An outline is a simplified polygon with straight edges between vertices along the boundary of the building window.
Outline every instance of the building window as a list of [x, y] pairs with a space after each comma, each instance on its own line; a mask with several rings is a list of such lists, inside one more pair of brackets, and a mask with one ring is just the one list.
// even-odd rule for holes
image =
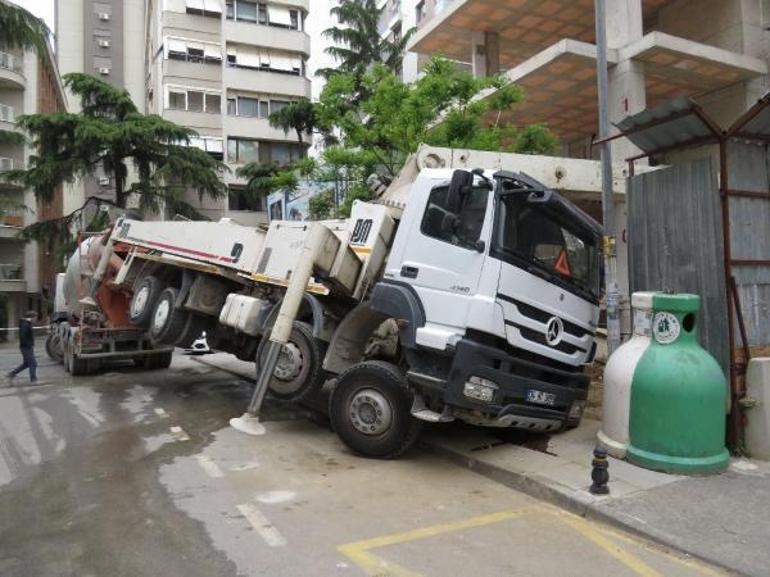
[[229, 19], [234, 19], [235, 17], [235, 0], [226, 0], [226, 18]]
[[257, 22], [257, 4], [258, 3], [244, 0], [238, 0], [235, 7], [236, 19], [249, 22]]
[[201, 136], [189, 137], [189, 141], [186, 145], [197, 148], [206, 152], [218, 160], [223, 160], [223, 142], [222, 138]]
[[259, 161], [265, 163], [274, 163], [280, 165], [286, 165], [297, 161], [306, 157], [306, 149], [298, 144], [279, 142], [263, 142], [259, 142]]
[[266, 4], [259, 4], [258, 9], [258, 22], [261, 24], [268, 24], [269, 21], [268, 16], [268, 12]]
[[264, 196], [256, 196], [247, 192], [244, 187], [231, 185], [228, 188], [229, 195], [228, 202], [228, 209], [232, 211], [255, 211], [264, 212], [266, 209], [266, 200]]
[[177, 38], [166, 38], [164, 47], [167, 59], [180, 60], [199, 63], [220, 64], [222, 57], [220, 45], [182, 40]]
[[191, 14], [206, 16], [214, 18], [221, 18], [222, 8], [222, 0], [186, 0], [186, 13]]
[[425, 0], [421, 0], [416, 4], [415, 10], [416, 22], [419, 23], [424, 19], [425, 15]]
[[392, 29], [392, 42], [397, 43], [401, 40], [402, 36], [402, 28], [401, 23], [397, 23]]
[[271, 114], [278, 111], [286, 106], [291, 103], [289, 101], [279, 100], [270, 100], [270, 112]]
[[297, 10], [290, 10], [289, 12], [290, 16], [291, 26], [292, 29], [297, 30], [299, 29], [299, 14]]
[[255, 98], [243, 97], [238, 97], [238, 116], [255, 117], [259, 117], [259, 100]]
[[230, 45], [227, 48], [227, 60], [228, 66], [234, 67], [256, 69], [300, 76], [304, 75], [305, 65], [301, 55], [287, 52], [269, 50], [262, 48], [260, 49], [252, 46]]
[[186, 110], [187, 95], [186, 92], [176, 91], [169, 90], [169, 108], [176, 110]]
[[214, 92], [205, 92], [198, 90], [191, 90], [180, 88], [167, 88], [168, 97], [167, 102], [167, 109], [182, 110], [193, 112], [204, 112], [216, 114], [221, 114], [221, 94]]
[[259, 160], [259, 148], [258, 141], [248, 139], [232, 138], [228, 138], [228, 161], [235, 164], [242, 164], [251, 162], [255, 162]]
[[232, 97], [234, 98], [227, 98], [227, 114], [233, 116], [237, 115], [237, 105], [236, 98]]

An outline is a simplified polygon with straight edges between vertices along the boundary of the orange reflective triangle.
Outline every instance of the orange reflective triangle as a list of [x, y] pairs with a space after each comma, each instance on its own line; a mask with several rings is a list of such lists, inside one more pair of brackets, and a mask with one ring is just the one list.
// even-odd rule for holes
[[571, 272], [568, 261], [566, 251], [562, 249], [558, 257], [554, 266], [554, 269], [561, 274], [565, 276], [571, 276]]

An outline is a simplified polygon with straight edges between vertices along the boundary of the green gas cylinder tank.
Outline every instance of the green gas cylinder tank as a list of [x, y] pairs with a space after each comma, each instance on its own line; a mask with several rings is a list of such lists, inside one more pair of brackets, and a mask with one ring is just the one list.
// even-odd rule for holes
[[718, 363], [697, 341], [696, 315], [700, 307], [700, 297], [696, 295], [654, 293], [652, 307], [652, 338], [650, 344], [639, 360], [632, 381], [629, 421], [629, 444], [626, 457], [630, 462], [650, 469], [674, 473], [703, 474], [723, 470], [729, 464], [729, 455], [725, 447], [725, 415], [727, 388], [724, 375]]

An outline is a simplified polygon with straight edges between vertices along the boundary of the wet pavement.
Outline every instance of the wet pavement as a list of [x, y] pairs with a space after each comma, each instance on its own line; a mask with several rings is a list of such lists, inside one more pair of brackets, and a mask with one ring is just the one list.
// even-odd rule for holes
[[[251, 437], [228, 428], [228, 420], [244, 411], [251, 385], [237, 376], [178, 354], [169, 370], [140, 372], [127, 365], [111, 367], [105, 374], [74, 379], [40, 355], [42, 385], [28, 386], [25, 374], [17, 378], [15, 387], [0, 388], [0, 574], [4, 577], [66, 577], [246, 576], [473, 575], [477, 577], [508, 575], [590, 576], [601, 575], [689, 576], [722, 574], [710, 567], [560, 510], [433, 455], [414, 451], [398, 462], [360, 459], [347, 451], [319, 418], [309, 419], [309, 412], [273, 404], [267, 407], [265, 436]], [[0, 369], [4, 374], [17, 362], [17, 350], [0, 346]]]

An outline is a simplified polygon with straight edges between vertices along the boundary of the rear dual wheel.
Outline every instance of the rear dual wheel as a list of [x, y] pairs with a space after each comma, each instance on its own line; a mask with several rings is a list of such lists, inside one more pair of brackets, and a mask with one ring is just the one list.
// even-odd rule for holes
[[160, 294], [154, 308], [148, 331], [152, 342], [156, 344], [171, 345], [175, 344], [183, 334], [188, 321], [189, 313], [181, 308], [177, 308], [179, 297], [179, 290], [173, 287], [166, 287]]

